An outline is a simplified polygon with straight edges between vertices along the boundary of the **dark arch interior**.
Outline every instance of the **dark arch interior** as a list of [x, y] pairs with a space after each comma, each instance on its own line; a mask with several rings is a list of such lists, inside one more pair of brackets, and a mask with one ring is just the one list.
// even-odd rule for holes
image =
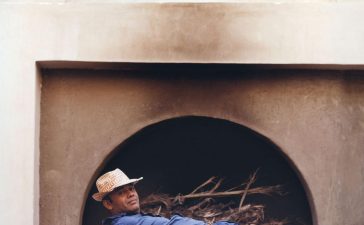
[[[261, 186], [283, 184], [286, 195], [282, 196], [248, 196], [245, 202], [260, 203], [266, 205], [265, 216], [280, 219], [287, 218], [291, 224], [312, 224], [312, 219], [308, 201], [303, 186], [294, 170], [276, 146], [264, 137], [241, 125], [224, 120], [202, 117], [191, 116], [167, 120], [146, 127], [128, 139], [118, 147], [105, 165], [100, 174], [118, 168], [122, 169], [130, 178], [144, 177], [143, 181], [137, 184], [137, 188], [141, 198], [153, 192], [158, 192], [174, 194], [181, 193], [188, 193], [211, 176], [218, 176], [226, 178], [224, 182], [227, 186], [234, 186], [247, 179], [252, 172], [259, 168], [258, 178], [253, 186]], [[97, 191], [94, 183], [86, 202], [83, 217], [83, 225], [93, 225], [100, 224], [102, 218], [108, 215], [100, 204], [91, 199], [91, 195]]]

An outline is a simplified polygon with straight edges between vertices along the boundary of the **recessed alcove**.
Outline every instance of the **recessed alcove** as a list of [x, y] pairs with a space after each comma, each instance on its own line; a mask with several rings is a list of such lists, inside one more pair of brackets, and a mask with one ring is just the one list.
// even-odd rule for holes
[[[138, 191], [142, 199], [149, 194], [159, 192], [174, 195], [180, 193], [186, 194], [212, 176], [218, 176], [224, 178], [224, 184], [229, 187], [238, 185], [247, 179], [258, 168], [258, 178], [254, 185], [255, 187], [282, 184], [285, 196], [276, 195], [270, 196], [254, 195], [248, 196], [245, 203], [257, 203], [266, 205], [265, 217], [290, 220], [290, 224], [312, 224], [312, 221], [309, 204], [303, 185], [296, 170], [290, 161], [274, 143], [256, 132], [242, 125], [225, 120], [207, 117], [195, 116], [187, 116], [162, 121], [145, 127], [122, 143], [110, 154], [96, 177], [108, 171], [119, 168], [126, 172], [128, 176], [134, 178], [143, 176], [144, 180], [137, 184]], [[91, 180], [93, 183], [86, 202], [83, 217], [83, 225], [97, 225], [107, 214], [101, 204], [94, 201], [90, 196], [97, 191], [94, 184], [95, 180]]]
[[[355, 126], [361, 126], [361, 122], [351, 125], [353, 121], [360, 121], [363, 87], [361, 72], [349, 71], [292, 68], [278, 65], [272, 67], [268, 65], [149, 63], [86, 63], [74, 68], [54, 65], [42, 69], [40, 144], [40, 225], [87, 224], [99, 224], [103, 212], [101, 206], [89, 201], [89, 195], [94, 192], [96, 178], [103, 172], [118, 166], [131, 177], [145, 176], [139, 187], [142, 197], [155, 190], [174, 193], [178, 192], [187, 193], [210, 176], [215, 175], [224, 177], [227, 184], [241, 182], [259, 167], [258, 180], [255, 186], [282, 184], [287, 188], [288, 195], [268, 197], [251, 196], [245, 201], [260, 202], [267, 205], [266, 213], [278, 218], [287, 217], [294, 222], [318, 225], [317, 208], [321, 209], [329, 202], [327, 188], [337, 185], [345, 192], [353, 191], [353, 185], [345, 185], [353, 181], [352, 170], [346, 170], [348, 155], [341, 150], [348, 145], [343, 145], [350, 137], [361, 138]], [[156, 153], [160, 156], [158, 165], [147, 165], [146, 158], [155, 159]], [[347, 178], [347, 182], [337, 184], [333, 171]], [[350, 206], [349, 199], [344, 198], [345, 203]], [[327, 205], [333, 208], [337, 205]]]

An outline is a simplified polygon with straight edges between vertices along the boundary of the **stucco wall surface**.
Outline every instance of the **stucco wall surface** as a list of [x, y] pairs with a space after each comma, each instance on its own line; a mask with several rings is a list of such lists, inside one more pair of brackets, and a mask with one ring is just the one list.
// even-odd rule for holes
[[17, 3], [17, 4], [36, 3], [50, 4], [55, 3], [112, 3], [187, 3], [185, 2], [192, 3], [212, 3], [210, 2], [217, 3], [224, 3], [228, 2], [237, 3], [319, 3], [317, 2], [323, 3], [327, 3], [350, 2], [359, 2], [362, 0], [0, 0], [0, 3], [8, 3], [12, 4]]
[[227, 3], [225, 2], [234, 3], [291, 3], [345, 3], [352, 2], [350, 3], [361, 2], [361, 0], [0, 0], [0, 3], [12, 3], [10, 4], [16, 3], [20, 4], [29, 3], [43, 3], [47, 4], [56, 3], [187, 3], [212, 3]]
[[360, 26], [361, 17], [364, 3], [316, 3], [276, 4], [272, 3], [180, 4], [65, 4], [8, 4], [2, 3], [0, 10], [2, 21], [2, 57], [9, 62], [14, 62], [10, 56], [22, 56], [15, 59], [52, 60], [111, 61], [133, 61], [204, 62], [257, 63], [342, 64], [360, 64], [364, 61], [363, 48], [364, 26]]
[[1, 94], [0, 141], [2, 148], [0, 152], [0, 167], [1, 187], [0, 200], [6, 204], [0, 204], [0, 224], [38, 224], [38, 163], [38, 143], [40, 84], [35, 64], [37, 60], [59, 60], [92, 61], [204, 62], [268, 63], [364, 64], [364, 28], [361, 24], [364, 4], [358, 1], [334, 3], [297, 3], [275, 4], [271, 3], [211, 4], [109, 4], [87, 3], [80, 1], [71, 3], [55, 1], [0, 1], [0, 82]]

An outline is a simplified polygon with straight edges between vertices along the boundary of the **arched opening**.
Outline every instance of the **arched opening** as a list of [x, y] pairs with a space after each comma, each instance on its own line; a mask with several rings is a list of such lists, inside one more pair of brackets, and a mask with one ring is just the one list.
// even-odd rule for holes
[[[211, 176], [217, 176], [224, 177], [227, 185], [234, 186], [248, 178], [250, 174], [259, 168], [258, 178], [253, 186], [263, 186], [280, 184], [284, 185], [284, 191], [288, 193], [283, 196], [248, 196], [245, 202], [260, 203], [266, 206], [265, 215], [270, 218], [282, 219], [286, 218], [293, 224], [312, 224], [312, 217], [307, 196], [298, 175], [278, 147], [261, 135], [241, 125], [225, 120], [194, 116], [189, 116], [166, 120], [146, 127], [132, 136], [113, 151], [100, 174], [118, 168], [122, 169], [129, 177], [138, 177], [143, 176], [144, 180], [137, 185], [138, 191], [142, 198], [153, 192], [159, 192], [172, 194], [183, 193], [188, 193]], [[101, 204], [94, 201], [90, 196], [97, 191], [93, 183], [85, 204], [83, 219], [83, 225], [93, 225], [100, 224], [101, 219], [107, 215]]]

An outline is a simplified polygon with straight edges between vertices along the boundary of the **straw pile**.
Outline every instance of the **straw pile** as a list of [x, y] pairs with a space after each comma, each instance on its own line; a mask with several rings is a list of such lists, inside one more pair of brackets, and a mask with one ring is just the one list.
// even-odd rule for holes
[[229, 221], [234, 222], [240, 225], [282, 225], [287, 224], [287, 221], [280, 221], [269, 219], [264, 217], [264, 205], [256, 204], [244, 204], [247, 195], [256, 194], [270, 195], [275, 194], [283, 194], [281, 185], [251, 188], [252, 184], [256, 181], [256, 171], [248, 180], [241, 185], [227, 190], [218, 191], [221, 185], [223, 180], [213, 176], [190, 193], [186, 195], [171, 196], [166, 194], [151, 194], [141, 202], [141, 207], [143, 212], [170, 218], [173, 214], [177, 214], [203, 221], [210, 225], [217, 221]]

